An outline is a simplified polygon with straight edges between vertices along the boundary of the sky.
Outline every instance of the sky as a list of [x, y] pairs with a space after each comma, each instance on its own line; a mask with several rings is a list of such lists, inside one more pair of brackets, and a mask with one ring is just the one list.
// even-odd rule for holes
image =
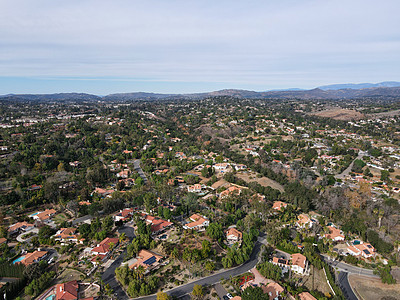
[[191, 93], [232, 88], [262, 91], [287, 88], [313, 88], [325, 84], [400, 81], [400, 0], [217, 0], [147, 0], [143, 1], [129, 0], [0, 0], [0, 94], [75, 92], [83, 92], [101, 95], [123, 92]]

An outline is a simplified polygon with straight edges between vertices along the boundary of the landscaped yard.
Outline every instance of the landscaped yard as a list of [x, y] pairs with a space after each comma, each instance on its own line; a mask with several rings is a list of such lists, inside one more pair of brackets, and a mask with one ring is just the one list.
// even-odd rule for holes
[[63, 213], [59, 213], [61, 214], [56, 214], [58, 215], [54, 216], [53, 221], [57, 224], [61, 224], [63, 222], [68, 220], [70, 218]]

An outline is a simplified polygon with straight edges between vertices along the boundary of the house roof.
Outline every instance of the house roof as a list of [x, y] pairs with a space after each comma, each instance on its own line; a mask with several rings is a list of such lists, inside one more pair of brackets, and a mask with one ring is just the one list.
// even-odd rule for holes
[[329, 239], [333, 239], [332, 240], [338, 237], [340, 237], [344, 239], [344, 235], [342, 234], [341, 233], [340, 229], [334, 228], [336, 227], [328, 226], [327, 225], [328, 230], [329, 228], [330, 234], [325, 234], [325, 237]]
[[128, 267], [132, 269], [135, 268], [141, 265], [145, 269], [149, 268], [151, 266], [155, 263], [160, 261], [163, 257], [163, 256], [157, 254], [151, 251], [142, 249], [137, 256], [138, 260]]
[[189, 218], [194, 221], [185, 225], [189, 228], [193, 228], [202, 225], [205, 221], [206, 223], [207, 219], [199, 215], [195, 214], [194, 214]]
[[273, 207], [272, 207], [273, 209], [281, 211], [283, 207], [284, 208], [287, 207], [288, 204], [284, 202], [280, 201], [276, 201], [273, 203]]
[[117, 238], [106, 238], [96, 247], [91, 250], [92, 252], [103, 253], [108, 253], [110, 249], [110, 243], [112, 243], [115, 245], [117, 245], [119, 241], [119, 239]]
[[235, 228], [231, 227], [233, 228], [229, 228], [226, 232], [226, 236], [232, 235], [235, 236], [240, 239], [242, 238], [242, 233]]
[[79, 285], [77, 281], [75, 280], [76, 281], [72, 281], [60, 284], [57, 284], [56, 289], [56, 299], [59, 300], [63, 299], [64, 300], [73, 300], [78, 299], [78, 293]]
[[296, 265], [304, 269], [306, 266], [306, 257], [303, 255], [299, 253], [295, 253], [291, 255], [292, 265]]
[[55, 214], [56, 212], [56, 210], [52, 209], [46, 209], [45, 211], [41, 212], [36, 215], [38, 219], [43, 220], [49, 219], [51, 215]]
[[266, 286], [262, 286], [262, 288], [263, 292], [269, 295], [269, 297], [271, 300], [275, 298], [284, 291], [284, 288], [282, 286], [275, 282], [271, 283]]
[[21, 263], [25, 265], [29, 265], [35, 262], [39, 259], [45, 256], [49, 252], [45, 251], [36, 251], [32, 253], [29, 253], [25, 254], [24, 259], [23, 259], [18, 263]]
[[17, 230], [21, 228], [24, 229], [28, 227], [34, 227], [34, 225], [32, 224], [30, 224], [26, 222], [20, 222], [16, 223], [10, 226], [8, 230], [10, 232]]
[[306, 224], [310, 222], [311, 222], [311, 221], [310, 217], [304, 214], [300, 214], [298, 217], [298, 224], [302, 224], [300, 225]]

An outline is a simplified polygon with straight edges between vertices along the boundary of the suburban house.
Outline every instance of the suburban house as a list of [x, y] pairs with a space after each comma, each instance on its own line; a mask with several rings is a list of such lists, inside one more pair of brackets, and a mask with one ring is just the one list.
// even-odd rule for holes
[[76, 228], [70, 227], [72, 228], [62, 228], [59, 230], [57, 232], [54, 236], [56, 241], [57, 240], [60, 241], [63, 245], [63, 243], [72, 242], [77, 243], [78, 241], [82, 242], [80, 238], [80, 235], [76, 233]]
[[132, 208], [126, 208], [122, 210], [121, 210], [117, 213], [114, 216], [114, 221], [126, 221], [130, 219], [133, 215], [134, 211]]
[[118, 178], [122, 178], [124, 179], [128, 178], [130, 174], [130, 170], [128, 169], [124, 169], [126, 170], [123, 170], [117, 173], [116, 175]]
[[58, 212], [54, 209], [46, 209], [45, 211], [36, 213], [30, 216], [33, 218], [33, 219], [39, 221], [44, 222], [46, 223], [51, 221], [51, 217]]
[[35, 226], [26, 222], [19, 222], [12, 225], [8, 228], [8, 231], [10, 235], [18, 233], [24, 231], [28, 231], [32, 230]]
[[109, 190], [101, 188], [96, 188], [94, 192], [92, 193], [95, 193], [102, 197], [106, 197], [111, 195], [114, 191], [115, 190], [109, 189]]
[[72, 281], [56, 285], [56, 300], [60, 300], [62, 299], [69, 300], [73, 300], [78, 299], [78, 294], [79, 286], [78, 282], [76, 280]]
[[48, 254], [48, 252], [46, 251], [34, 251], [36, 252], [28, 253], [20, 257], [12, 263], [16, 264], [20, 263], [26, 265], [26, 266], [40, 261], [44, 259]]
[[313, 223], [312, 222], [310, 218], [310, 217], [305, 214], [300, 214], [298, 217], [298, 221], [296, 223], [298, 227], [303, 228], [311, 228]]
[[273, 282], [266, 285], [264, 285], [261, 287], [264, 293], [264, 294], [268, 294], [270, 300], [277, 300], [281, 299], [279, 297], [282, 292], [284, 292], [284, 288], [282, 286], [275, 282]]
[[290, 268], [291, 267], [289, 261], [285, 259], [277, 257], [273, 257], [272, 260], [272, 262], [273, 264], [278, 266], [282, 268], [283, 273], [286, 273]]
[[307, 272], [308, 267], [308, 263], [306, 257], [303, 255], [299, 253], [296, 253], [291, 255], [291, 270], [296, 273], [303, 275]]
[[298, 295], [299, 299], [300, 300], [318, 300], [308, 292], [303, 292]]
[[197, 184], [193, 185], [187, 186], [188, 192], [196, 193], [200, 193], [202, 189], [202, 185], [200, 184]]
[[336, 241], [343, 241], [345, 240], [345, 236], [342, 234], [341, 230], [332, 226], [327, 226], [327, 227], [330, 232], [329, 234], [325, 234], [324, 237], [331, 240]]
[[218, 163], [212, 166], [215, 168], [213, 169], [218, 170], [223, 170], [221, 171], [227, 170], [230, 165], [229, 163]]
[[91, 249], [91, 253], [95, 255], [99, 255], [106, 256], [108, 255], [111, 249], [111, 245], [117, 246], [119, 242], [119, 239], [117, 238], [107, 238], [100, 242], [95, 248]]
[[162, 256], [155, 253], [151, 251], [142, 249], [144, 250], [140, 250], [139, 255], [138, 253], [136, 260], [128, 267], [131, 269], [135, 269], [140, 266], [141, 266], [145, 269], [145, 273], [146, 273], [154, 269], [159, 266], [163, 258]]
[[352, 245], [348, 246], [347, 251], [350, 255], [355, 256], [360, 256], [366, 258], [370, 258], [374, 256], [375, 254], [375, 249], [370, 243], [362, 242], [362, 241], [357, 243], [353, 241]]
[[228, 244], [241, 243], [242, 239], [242, 233], [235, 228], [233, 227], [232, 227], [225, 231]]
[[152, 234], [158, 234], [165, 230], [167, 228], [168, 228], [173, 225], [173, 223], [169, 221], [164, 220], [153, 216], [147, 215], [146, 214], [145, 221], [150, 224], [151, 224], [151, 228]]
[[227, 189], [223, 191], [220, 193], [220, 197], [221, 199], [229, 196], [232, 194], [236, 194], [240, 195], [242, 189], [236, 186], [233, 185], [231, 186]]
[[272, 209], [277, 211], [281, 211], [285, 208], [286, 208], [288, 204], [284, 202], [280, 201], [275, 201], [273, 204], [273, 205]]
[[190, 218], [191, 222], [183, 226], [184, 229], [194, 229], [200, 231], [205, 230], [205, 226], [206, 228], [209, 224], [209, 220], [206, 218], [202, 216], [197, 214], [193, 214]]

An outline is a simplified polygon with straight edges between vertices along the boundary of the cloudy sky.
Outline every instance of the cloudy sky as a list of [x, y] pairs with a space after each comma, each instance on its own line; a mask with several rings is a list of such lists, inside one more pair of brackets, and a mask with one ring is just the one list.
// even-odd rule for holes
[[400, 81], [400, 0], [228, 0], [184, 0], [180, 1], [170, 0], [67, 0], [1, 0], [0, 5], [0, 94], [17, 93], [85, 92], [103, 95], [116, 92], [150, 91], [155, 92], [196, 92], [232, 88], [248, 89], [260, 91], [292, 87], [311, 88], [324, 84], [374, 82], [390, 80]]

